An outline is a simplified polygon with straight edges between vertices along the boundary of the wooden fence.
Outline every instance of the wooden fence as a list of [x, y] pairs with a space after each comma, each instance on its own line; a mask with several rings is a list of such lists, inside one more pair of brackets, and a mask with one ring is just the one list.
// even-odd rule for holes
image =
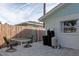
[[9, 39], [16, 38], [26, 38], [34, 36], [33, 37], [33, 41], [38, 41], [42, 40], [42, 36], [44, 35], [44, 28], [40, 26], [35, 27], [35, 26], [30, 25], [24, 26], [18, 26], [5, 24], [0, 24], [0, 44], [1, 46], [4, 42], [3, 36], [5, 36]]

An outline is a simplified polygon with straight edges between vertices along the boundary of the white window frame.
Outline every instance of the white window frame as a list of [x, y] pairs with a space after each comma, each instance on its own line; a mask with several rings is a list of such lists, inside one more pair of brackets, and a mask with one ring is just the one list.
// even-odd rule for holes
[[[61, 23], [60, 27], [61, 25], [61, 32], [66, 33], [73, 33], [77, 32], [77, 30], [76, 26], [65, 26], [64, 24], [66, 23], [64, 22], [75, 21], [73, 20], [77, 21], [79, 19], [76, 19], [72, 20], [68, 20], [59, 22]], [[73, 31], [69, 30], [67, 29], [73, 29], [71, 30]], [[75, 25], [78, 23], [76, 21], [76, 24]], [[68, 22], [68, 24], [69, 24], [69, 23]], [[68, 27], [69, 28], [67, 28], [67, 27]]]

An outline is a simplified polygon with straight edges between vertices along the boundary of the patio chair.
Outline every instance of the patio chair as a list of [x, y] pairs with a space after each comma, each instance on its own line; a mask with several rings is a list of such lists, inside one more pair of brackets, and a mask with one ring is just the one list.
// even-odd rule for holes
[[6, 44], [8, 45], [6, 46], [10, 48], [5, 51], [8, 52], [12, 52], [16, 51], [15, 47], [14, 49], [12, 43], [9, 42], [11, 41], [8, 41], [6, 37], [3, 37]]
[[32, 47], [32, 46], [29, 41], [28, 41], [26, 45], [24, 45], [24, 48], [27, 48]]
[[3, 37], [3, 38], [5, 42], [7, 47], [9, 47], [9, 42], [6, 37]]
[[25, 46], [24, 44], [24, 48], [27, 48], [32, 47], [31, 43], [33, 43], [33, 37], [32, 35], [30, 42], [29, 40]]

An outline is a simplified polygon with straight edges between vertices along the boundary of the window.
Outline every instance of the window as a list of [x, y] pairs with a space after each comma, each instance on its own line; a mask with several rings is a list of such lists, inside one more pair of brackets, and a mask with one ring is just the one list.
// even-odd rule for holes
[[69, 21], [62, 21], [61, 24], [61, 31], [65, 33], [69, 33], [76, 32], [76, 28], [77, 20], [71, 20]]

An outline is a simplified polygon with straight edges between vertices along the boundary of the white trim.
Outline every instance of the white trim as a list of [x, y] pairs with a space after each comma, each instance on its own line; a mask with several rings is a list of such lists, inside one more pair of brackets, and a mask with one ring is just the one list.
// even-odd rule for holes
[[61, 3], [59, 4], [54, 8], [47, 13], [43, 16], [39, 18], [40, 19], [38, 20], [43, 22], [44, 18], [45, 18], [55, 11], [56, 10], [63, 6], [64, 4], [65, 6], [65, 3]]
[[58, 18], [62, 20], [60, 21], [67, 21], [72, 20], [79, 19], [79, 13], [74, 14], [65, 16], [59, 17]]

